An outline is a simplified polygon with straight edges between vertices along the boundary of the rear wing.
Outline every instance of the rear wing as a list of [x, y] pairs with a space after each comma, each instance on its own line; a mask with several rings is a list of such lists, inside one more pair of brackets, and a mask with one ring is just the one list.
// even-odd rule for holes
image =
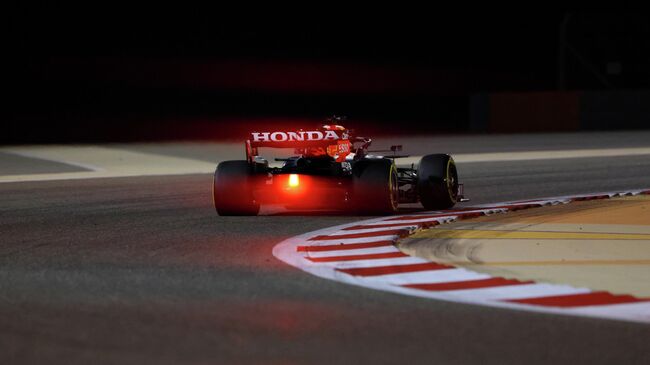
[[343, 138], [343, 136], [335, 131], [331, 130], [325, 131], [306, 131], [286, 132], [282, 131], [270, 132], [251, 132], [249, 140], [252, 148], [262, 147], [283, 148], [301, 148], [306, 147], [321, 146], [329, 144]]
[[247, 160], [252, 162], [253, 158], [258, 155], [258, 147], [281, 148], [303, 148], [326, 147], [343, 139], [343, 134], [336, 131], [320, 131], [316, 130], [304, 131], [300, 131], [285, 131], [263, 132], [254, 132], [250, 133], [249, 139], [245, 141]]
[[329, 130], [310, 130], [306, 131], [301, 130], [297, 131], [251, 132], [249, 138], [245, 143], [247, 160], [253, 162], [254, 158], [259, 155], [258, 148], [262, 147], [277, 148], [316, 148], [321, 147], [325, 148], [342, 140], [348, 140], [353, 143], [363, 142], [362, 148], [366, 150], [371, 143], [371, 139], [362, 137], [350, 137], [348, 134], [341, 131]]

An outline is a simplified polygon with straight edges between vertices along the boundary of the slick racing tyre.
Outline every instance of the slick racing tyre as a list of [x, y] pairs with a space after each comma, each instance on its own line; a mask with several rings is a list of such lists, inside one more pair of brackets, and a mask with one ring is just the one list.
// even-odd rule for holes
[[422, 205], [429, 210], [435, 210], [448, 209], [454, 206], [458, 199], [458, 178], [456, 166], [452, 157], [446, 154], [431, 154], [423, 157], [420, 161], [417, 174], [417, 189]]
[[215, 208], [218, 214], [224, 216], [240, 216], [257, 215], [260, 208], [259, 204], [254, 199], [252, 192], [252, 184], [253, 176], [251, 168], [247, 161], [223, 161], [217, 167], [214, 175], [213, 188], [213, 199]]
[[353, 194], [352, 198], [356, 210], [361, 213], [379, 215], [390, 214], [396, 212], [398, 207], [399, 197], [397, 170], [393, 162], [387, 159], [379, 159], [375, 160], [362, 160], [354, 164], [353, 171]]

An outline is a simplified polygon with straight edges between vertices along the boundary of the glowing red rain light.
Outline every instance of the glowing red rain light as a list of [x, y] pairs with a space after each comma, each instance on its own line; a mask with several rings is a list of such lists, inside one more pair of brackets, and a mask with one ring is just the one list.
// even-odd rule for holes
[[289, 177], [289, 187], [298, 187], [299, 185], [299, 175], [297, 174], [290, 174]]

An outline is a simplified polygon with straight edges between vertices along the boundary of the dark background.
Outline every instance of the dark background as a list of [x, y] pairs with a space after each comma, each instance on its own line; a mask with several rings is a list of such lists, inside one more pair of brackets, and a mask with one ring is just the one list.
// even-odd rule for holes
[[[286, 19], [231, 19], [228, 13], [194, 11], [162, 16], [117, 10], [94, 9], [90, 11], [16, 12], [10, 16], [8, 38], [4, 45], [7, 76], [4, 86], [7, 111], [0, 143], [49, 142], [80, 142], [179, 139], [241, 139], [249, 129], [311, 125], [331, 114], [347, 114], [350, 126], [376, 133], [456, 133], [472, 131], [473, 96], [495, 93], [569, 92], [597, 91], [595, 99], [611, 99], [601, 92], [623, 90], [618, 103], [638, 121], [628, 127], [647, 128], [646, 117], [635, 109], [646, 102], [642, 98], [632, 106], [625, 102], [650, 88], [650, 17], [644, 13], [569, 13], [531, 12], [512, 14], [429, 13], [420, 18], [413, 14], [367, 20], [373, 16]], [[608, 120], [594, 128], [609, 129], [627, 125]], [[521, 131], [527, 131], [525, 117], [518, 119]], [[581, 95], [576, 103], [585, 103]]]

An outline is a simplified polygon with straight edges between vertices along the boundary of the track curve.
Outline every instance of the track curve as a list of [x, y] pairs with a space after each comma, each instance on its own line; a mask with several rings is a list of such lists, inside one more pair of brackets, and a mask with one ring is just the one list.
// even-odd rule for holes
[[650, 298], [640, 298], [560, 284], [550, 284], [528, 280], [524, 281], [479, 273], [464, 268], [432, 261], [406, 254], [396, 247], [399, 239], [411, 235], [420, 230], [462, 219], [554, 205], [568, 204], [579, 201], [650, 194], [650, 189], [632, 191], [600, 193], [490, 204], [469, 208], [376, 218], [319, 230], [285, 240], [274, 247], [273, 254], [279, 259], [306, 272], [328, 279], [370, 288], [426, 298], [520, 310], [537, 311], [556, 314], [589, 316], [650, 323]]
[[[303, 233], [369, 218], [343, 215], [269, 215], [257, 217], [216, 217], [210, 201], [211, 173], [182, 175], [132, 176], [64, 180], [8, 182], [0, 184], [0, 325], [1, 363], [85, 362], [95, 358], [107, 363], [202, 363], [214, 361], [244, 363], [275, 362], [319, 363], [348, 362], [539, 363], [647, 363], [650, 358], [646, 340], [650, 335], [649, 325], [525, 312], [421, 299], [349, 286], [307, 275], [276, 260], [270, 253], [277, 242]], [[646, 187], [650, 170], [650, 159], [644, 155], [459, 163], [459, 173], [474, 204]], [[459, 154], [494, 152], [649, 147], [650, 133], [541, 135], [537, 136], [453, 137], [453, 147], [443, 138], [418, 138], [388, 141], [414, 148], [415, 152], [437, 150]], [[113, 145], [105, 148], [214, 163], [240, 155], [240, 145], [170, 144], [164, 145]], [[11, 174], [56, 173], [65, 169], [42, 160], [31, 170], [25, 167], [27, 157], [3, 159], [0, 151], [0, 170]], [[63, 172], [76, 173], [70, 166]], [[407, 207], [406, 214], [417, 207]]]

